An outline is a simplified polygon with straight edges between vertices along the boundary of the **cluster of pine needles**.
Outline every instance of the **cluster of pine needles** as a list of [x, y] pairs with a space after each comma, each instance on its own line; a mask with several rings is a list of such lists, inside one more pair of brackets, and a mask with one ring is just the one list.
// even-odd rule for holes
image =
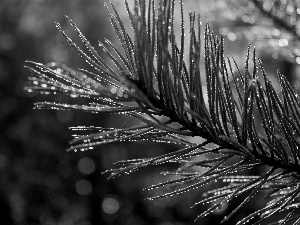
[[[29, 78], [33, 85], [28, 90], [43, 93], [61, 93], [86, 99], [89, 103], [85, 105], [51, 102], [37, 102], [36, 108], [80, 110], [85, 112], [122, 114], [140, 120], [143, 124], [124, 129], [93, 127], [77, 127], [72, 129], [88, 131], [92, 134], [76, 135], [69, 150], [84, 150], [111, 143], [122, 141], [149, 141], [170, 143], [178, 145], [179, 149], [157, 157], [118, 161], [119, 168], [110, 170], [111, 177], [128, 174], [144, 167], [159, 165], [170, 162], [179, 164], [178, 171], [166, 173], [178, 178], [153, 185], [149, 189], [171, 186], [170, 192], [149, 199], [162, 198], [189, 191], [215, 181], [222, 181], [224, 185], [203, 194], [203, 199], [194, 206], [207, 203], [209, 207], [196, 218], [202, 218], [238, 196], [242, 195], [244, 200], [224, 218], [223, 222], [228, 220], [262, 190], [268, 203], [260, 209], [241, 219], [238, 223], [261, 224], [275, 214], [281, 213], [282, 219], [277, 224], [300, 224], [299, 204], [300, 180], [300, 102], [299, 95], [290, 85], [285, 76], [278, 72], [281, 90], [277, 92], [266, 74], [261, 62], [257, 57], [254, 49], [249, 46], [244, 70], [240, 70], [235, 59], [224, 56], [224, 39], [215, 35], [207, 24], [205, 28], [203, 46], [200, 39], [202, 35], [200, 16], [194, 13], [189, 13], [189, 41], [185, 40], [186, 28], [183, 17], [183, 4], [180, 0], [181, 29], [179, 38], [175, 37], [174, 18], [175, 0], [160, 0], [157, 4], [152, 0], [136, 0], [133, 11], [125, 1], [133, 32], [128, 32], [114, 4], [106, 5], [110, 21], [123, 47], [121, 51], [108, 40], [99, 44], [105, 53], [105, 59], [101, 56], [85, 37], [73, 21], [67, 17], [70, 24], [78, 34], [87, 50], [87, 54], [71, 40], [58, 23], [58, 28], [69, 43], [86, 62], [92, 67], [94, 72], [81, 69], [75, 70], [58, 63], [42, 64], [29, 61], [25, 64], [33, 76]], [[255, 168], [264, 168], [264, 174], [257, 176], [242, 175]], [[195, 143], [186, 137], [200, 137], [204, 140], [202, 144]], [[204, 94], [201, 78], [205, 69], [205, 74], [207, 90]], [[200, 60], [204, 60], [204, 68], [200, 68]], [[200, 53], [204, 47], [204, 57]], [[196, 167], [202, 170], [192, 170]]]

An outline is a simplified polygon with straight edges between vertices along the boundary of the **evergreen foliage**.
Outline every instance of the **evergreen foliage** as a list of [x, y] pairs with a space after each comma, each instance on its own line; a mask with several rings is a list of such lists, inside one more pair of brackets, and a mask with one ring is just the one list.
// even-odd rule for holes
[[[87, 63], [98, 72], [75, 70], [57, 63], [43, 64], [28, 61], [26, 66], [34, 76], [30, 78], [33, 84], [28, 90], [46, 93], [62, 93], [92, 100], [92, 104], [78, 105], [65, 103], [45, 102], [36, 102], [36, 108], [66, 109], [82, 110], [86, 112], [99, 112], [118, 113], [139, 119], [144, 124], [125, 129], [90, 127], [77, 127], [72, 129], [90, 131], [88, 135], [76, 135], [68, 150], [87, 150], [97, 146], [120, 141], [153, 141], [177, 144], [181, 149], [156, 157], [122, 161], [118, 162], [119, 168], [108, 171], [113, 177], [131, 173], [143, 167], [153, 166], [171, 162], [178, 163], [178, 170], [164, 174], [175, 175], [179, 178], [152, 185], [149, 189], [171, 186], [170, 192], [148, 199], [156, 199], [183, 193], [215, 181], [223, 181], [223, 186], [202, 194], [204, 198], [194, 205], [210, 203], [210, 208], [198, 215], [198, 220], [240, 195], [245, 199], [222, 221], [227, 221], [260, 191], [264, 191], [268, 204], [239, 221], [238, 224], [250, 223], [255, 224], [263, 223], [274, 214], [283, 212], [282, 220], [277, 224], [300, 224], [299, 206], [300, 152], [300, 101], [298, 92], [293, 89], [285, 77], [278, 71], [278, 76], [281, 88], [280, 93], [276, 92], [264, 69], [261, 61], [256, 55], [255, 49], [249, 46], [245, 61], [245, 69], [241, 70], [233, 58], [225, 57], [224, 48], [224, 39], [215, 35], [208, 24], [204, 28], [204, 56], [207, 91], [202, 90], [200, 61], [202, 56], [201, 51], [201, 23], [199, 15], [190, 12], [189, 19], [189, 43], [185, 43], [186, 26], [183, 19], [183, 4], [181, 0], [181, 34], [179, 40], [175, 38], [174, 23], [174, 14], [175, 0], [160, 0], [157, 5], [152, 1], [136, 0], [134, 10], [130, 9], [126, 0], [126, 6], [133, 30], [133, 37], [126, 29], [113, 3], [106, 5], [110, 21], [122, 45], [125, 54], [106, 39], [105, 44], [99, 43], [105, 53], [114, 65], [102, 58], [71, 19], [66, 17], [81, 39], [88, 51], [87, 53], [80, 49], [57, 24], [58, 28], [69, 43]], [[244, 171], [267, 166], [268, 171], [258, 176], [242, 175]], [[200, 137], [204, 139], [203, 143], [197, 144], [185, 137]], [[201, 167], [205, 172], [196, 172], [189, 169], [193, 167]], [[188, 55], [188, 61], [184, 61], [184, 55]], [[204, 99], [207, 94], [208, 102]]]

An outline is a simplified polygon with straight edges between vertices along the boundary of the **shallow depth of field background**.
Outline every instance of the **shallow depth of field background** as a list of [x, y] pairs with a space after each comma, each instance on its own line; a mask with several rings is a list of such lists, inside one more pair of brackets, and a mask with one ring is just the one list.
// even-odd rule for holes
[[[65, 152], [72, 134], [67, 127], [83, 125], [126, 127], [135, 123], [126, 117], [103, 114], [92, 114], [75, 111], [61, 111], [33, 110], [34, 102], [47, 100], [61, 102], [65, 100], [65, 96], [47, 96], [24, 92], [29, 72], [23, 68], [26, 60], [46, 63], [54, 61], [64, 63], [70, 67], [90, 69], [88, 65], [83, 61], [67, 43], [57, 29], [54, 22], [59, 22], [67, 33], [81, 46], [80, 41], [63, 15], [69, 15], [100, 53], [102, 48], [98, 47], [98, 40], [103, 41], [104, 37], [119, 45], [108, 19], [103, 0], [1, 0], [0, 5], [0, 161], [0, 202], [1, 224], [32, 225], [38, 224], [47, 225], [94, 225], [98, 224], [145, 225], [155, 224], [162, 225], [179, 225], [192, 224], [198, 213], [205, 209], [201, 206], [190, 209], [194, 202], [201, 198], [201, 194], [208, 186], [181, 196], [153, 201], [142, 201], [148, 196], [161, 193], [143, 191], [143, 188], [162, 181], [167, 178], [158, 174], [158, 170], [176, 169], [175, 165], [169, 165], [165, 168], [148, 168], [134, 174], [107, 181], [108, 174], [100, 173], [114, 167], [113, 163], [119, 160], [154, 156], [177, 149], [172, 145], [153, 144], [149, 142], [139, 143], [120, 143], [99, 147], [92, 151], [80, 152]], [[242, 35], [230, 32], [225, 29], [240, 25], [232, 21], [226, 24], [211, 12], [211, 5], [207, 5], [207, 1], [190, 0], [185, 2], [186, 18], [190, 9], [202, 13], [203, 23], [210, 20], [216, 33], [224, 31], [227, 55], [234, 55], [242, 66], [249, 41]], [[274, 65], [290, 75], [297, 67], [281, 58], [276, 52], [259, 53], [270, 72], [276, 71]], [[211, 215], [193, 224], [218, 224], [223, 215], [232, 207], [228, 205]], [[113, 1], [124, 19], [128, 23], [123, 1]], [[251, 203], [248, 208], [238, 215], [242, 217], [261, 205], [260, 201]], [[188, 20], [185, 27], [188, 31]]]

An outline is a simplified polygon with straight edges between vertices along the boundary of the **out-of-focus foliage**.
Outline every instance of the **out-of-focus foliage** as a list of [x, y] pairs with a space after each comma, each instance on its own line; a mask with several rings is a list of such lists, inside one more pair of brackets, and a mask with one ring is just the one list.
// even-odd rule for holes
[[[232, 0], [216, 0], [217, 4], [213, 4], [208, 17], [215, 21], [219, 21], [217, 24], [220, 33], [222, 34], [234, 43], [241, 41], [245, 38], [250, 42], [255, 45], [259, 55], [267, 63], [271, 63], [270, 61], [279, 63], [281, 72], [283, 72], [290, 82], [294, 82], [298, 85], [296, 74], [299, 69], [300, 59], [299, 40], [300, 28], [300, 18], [299, 1], [289, 0], [269, 0], [265, 1], [261, 0], [244, 0], [240, 1]], [[279, 68], [265, 68], [273, 73]]]

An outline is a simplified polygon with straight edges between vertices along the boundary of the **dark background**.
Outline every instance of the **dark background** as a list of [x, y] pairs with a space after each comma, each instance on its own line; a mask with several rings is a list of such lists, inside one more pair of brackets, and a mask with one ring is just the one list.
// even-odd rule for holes
[[[93, 45], [97, 46], [97, 42], [105, 37], [117, 43], [101, 0], [1, 0], [0, 5], [0, 138], [0, 202], [1, 224], [24, 224], [61, 225], [120, 224], [125, 225], [144, 224], [177, 225], [192, 224], [198, 213], [202, 211], [201, 207], [190, 209], [191, 205], [201, 196], [202, 189], [179, 196], [155, 201], [142, 201], [145, 197], [159, 194], [159, 192], [150, 193], [141, 189], [166, 179], [156, 172], [165, 168], [151, 168], [126, 176], [111, 180], [107, 180], [108, 175], [100, 173], [113, 167], [117, 160], [155, 156], [176, 148], [176, 146], [147, 143], [126, 143], [114, 144], [84, 152], [66, 152], [73, 133], [69, 131], [68, 126], [90, 125], [110, 127], [111, 126], [131, 126], [134, 122], [124, 117], [68, 111], [34, 110], [34, 102], [49, 100], [63, 101], [65, 97], [39, 95], [23, 91], [30, 73], [24, 68], [25, 59], [43, 63], [55, 61], [63, 63], [75, 68], [89, 68], [66, 42], [55, 26], [54, 22], [59, 22], [70, 37], [76, 39], [76, 35], [63, 15], [70, 16]], [[223, 214], [229, 210], [231, 206], [226, 206], [214, 214], [193, 224], [217, 224]], [[237, 41], [230, 53], [245, 56], [247, 41]], [[241, 217], [258, 207], [260, 203], [256, 202], [251, 205], [238, 216]], [[122, 1], [114, 1], [121, 14], [127, 20]], [[197, 10], [198, 1], [190, 1], [186, 8]], [[202, 13], [207, 8], [201, 7]], [[290, 69], [289, 64], [285, 68]]]

